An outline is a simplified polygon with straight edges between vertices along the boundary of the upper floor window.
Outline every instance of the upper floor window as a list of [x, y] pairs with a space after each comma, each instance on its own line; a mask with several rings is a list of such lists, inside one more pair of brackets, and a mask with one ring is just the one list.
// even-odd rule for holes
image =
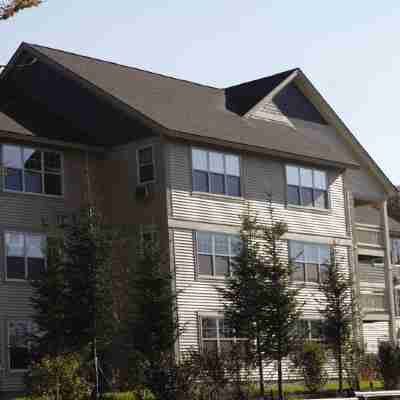
[[314, 244], [292, 241], [289, 242], [290, 251], [290, 257], [294, 265], [294, 270], [291, 278], [296, 281], [311, 282], [320, 282], [326, 279], [328, 265], [330, 261], [330, 248], [328, 245]]
[[44, 271], [46, 262], [44, 253], [45, 241], [45, 236], [38, 234], [31, 234], [15, 232], [6, 232], [5, 235], [6, 257], [6, 278], [10, 280], [20, 280], [35, 279], [39, 278]]
[[241, 197], [240, 165], [239, 156], [230, 154], [193, 148], [192, 153], [193, 183], [193, 191], [213, 193]]
[[154, 153], [154, 149], [152, 145], [139, 149], [137, 153], [138, 171], [138, 178], [139, 184], [149, 183], [155, 181], [155, 170]]
[[8, 357], [10, 370], [24, 371], [28, 368], [30, 361], [30, 347], [32, 334], [34, 334], [37, 330], [35, 324], [27, 320], [14, 320], [8, 322]]
[[286, 168], [287, 190], [287, 198], [288, 204], [298, 205], [310, 207], [323, 208], [328, 208], [327, 176], [325, 171], [288, 165]]
[[400, 238], [391, 238], [391, 244], [392, 262], [394, 264], [400, 264]]
[[201, 318], [201, 328], [202, 350], [208, 352], [221, 352], [230, 351], [233, 343], [238, 342], [243, 343], [243, 345], [246, 345], [247, 339], [240, 338], [236, 338], [233, 331], [222, 317], [211, 317], [207, 316]]
[[322, 341], [323, 339], [323, 328], [322, 321], [320, 320], [300, 320], [299, 322], [299, 326], [300, 334], [303, 339], [314, 341]]
[[14, 191], [52, 195], [62, 195], [62, 162], [60, 153], [52, 151], [43, 151], [26, 147], [10, 145], [3, 145], [2, 161], [3, 165], [6, 169], [4, 185], [5, 189]]
[[197, 246], [197, 266], [198, 274], [208, 276], [224, 277], [232, 272], [236, 256], [238, 256], [240, 252], [240, 236], [205, 232], [196, 232]]

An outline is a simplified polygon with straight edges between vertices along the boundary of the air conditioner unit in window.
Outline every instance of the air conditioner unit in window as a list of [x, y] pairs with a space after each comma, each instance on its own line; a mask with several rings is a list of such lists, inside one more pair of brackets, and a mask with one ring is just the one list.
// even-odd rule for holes
[[154, 193], [154, 187], [155, 189], [154, 183], [144, 183], [146, 184], [137, 185], [136, 188], [136, 198], [142, 200], [148, 199], [152, 197]]

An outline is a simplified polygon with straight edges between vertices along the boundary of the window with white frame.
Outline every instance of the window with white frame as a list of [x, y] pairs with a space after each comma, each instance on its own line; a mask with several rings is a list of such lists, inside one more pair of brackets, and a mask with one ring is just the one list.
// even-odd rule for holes
[[317, 320], [300, 320], [299, 322], [299, 326], [300, 334], [303, 339], [314, 341], [322, 341], [323, 339], [323, 327], [322, 322], [323, 321], [315, 319]]
[[328, 266], [330, 259], [330, 253], [331, 251], [330, 246], [326, 245], [300, 242], [294, 241], [290, 241], [289, 244], [290, 254], [290, 258], [293, 264], [294, 268], [292, 275], [292, 279], [295, 281], [312, 282], [320, 282], [326, 280]]
[[137, 153], [138, 173], [138, 178], [139, 184], [143, 184], [153, 182], [155, 181], [155, 170], [154, 153], [154, 149], [152, 145], [150, 145], [139, 149]]
[[45, 236], [39, 234], [35, 234], [16, 232], [6, 232], [5, 235], [6, 261], [6, 278], [9, 280], [34, 280], [39, 278], [43, 273], [45, 269], [46, 261], [44, 252], [44, 248], [46, 244]]
[[12, 191], [43, 194], [59, 196], [62, 195], [62, 159], [60, 153], [53, 151], [43, 151], [32, 148], [12, 145], [2, 145], [2, 163], [5, 168], [4, 181], [4, 189]]
[[218, 277], [224, 277], [229, 274], [231, 274], [234, 267], [235, 259], [240, 253], [241, 245], [240, 237], [236, 235], [232, 235], [207, 232], [196, 232], [197, 264], [197, 269], [198, 275]]
[[8, 322], [8, 353], [9, 369], [12, 371], [23, 371], [27, 369], [30, 363], [30, 347], [32, 336], [37, 331], [36, 326], [32, 321], [26, 320], [13, 320]]
[[220, 152], [204, 150], [205, 149], [192, 148], [192, 155], [193, 183], [193, 191], [204, 192], [240, 197], [241, 195], [240, 168], [240, 160], [238, 155], [224, 153]]
[[400, 264], [400, 238], [391, 238], [391, 249], [392, 259], [392, 263], [397, 265]]
[[200, 320], [201, 322], [201, 347], [204, 352], [226, 352], [231, 350], [233, 343], [240, 343], [244, 346], [248, 343], [247, 339], [235, 337], [233, 330], [227, 324], [223, 317], [201, 316]]
[[319, 208], [328, 208], [328, 194], [327, 175], [325, 171], [309, 168], [287, 165], [286, 168], [287, 192], [287, 200], [288, 204]]

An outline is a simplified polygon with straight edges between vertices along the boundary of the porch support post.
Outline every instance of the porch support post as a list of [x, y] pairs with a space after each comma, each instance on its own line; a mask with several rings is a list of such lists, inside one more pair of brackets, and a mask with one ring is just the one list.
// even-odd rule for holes
[[396, 326], [393, 281], [391, 258], [391, 245], [389, 231], [389, 225], [387, 209], [387, 200], [385, 200], [380, 203], [380, 207], [383, 238], [384, 254], [384, 261], [385, 283], [385, 291], [386, 303], [388, 308], [389, 318], [389, 337], [392, 343], [397, 344]]

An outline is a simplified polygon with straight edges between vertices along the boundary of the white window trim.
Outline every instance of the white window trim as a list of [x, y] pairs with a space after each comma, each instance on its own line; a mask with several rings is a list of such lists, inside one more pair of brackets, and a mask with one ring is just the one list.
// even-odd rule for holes
[[[136, 156], [137, 178], [137, 183], [140, 187], [141, 186], [153, 183], [157, 182], [156, 181], [156, 175], [155, 152], [155, 148], [154, 144], [148, 144], [150, 145], [146, 145], [138, 147], [136, 151]], [[152, 165], [153, 167], [153, 179], [145, 182], [141, 182], [140, 169], [141, 166], [146, 166], [148, 165]], [[147, 163], [142, 165], [140, 165], [139, 155], [140, 151], [148, 149], [149, 148], [153, 149], [152, 150], [152, 159], [151, 163]]]
[[[196, 272], [196, 276], [203, 279], [218, 280], [223, 280], [227, 277], [220, 275], [215, 275], [215, 259], [217, 254], [215, 252], [215, 235], [223, 235], [228, 237], [229, 254], [225, 255], [218, 255], [222, 257], [228, 257], [229, 261], [229, 266], [228, 264], [229, 272], [229, 276], [233, 275], [232, 274], [231, 263], [236, 256], [232, 253], [232, 237], [236, 237], [240, 239], [240, 236], [233, 234], [208, 231], [197, 230], [194, 232], [195, 248]], [[212, 253], [200, 253], [198, 245], [198, 234], [201, 233], [208, 234], [212, 236]], [[206, 255], [212, 257], [212, 266], [214, 274], [212, 275], [204, 274], [200, 273], [199, 262], [199, 255]]]
[[[292, 264], [298, 263], [299, 264], [303, 264], [304, 268], [304, 280], [293, 280], [293, 283], [298, 284], [300, 283], [314, 285], [319, 285], [321, 282], [321, 274], [320, 272], [321, 268], [324, 264], [321, 263], [320, 251], [320, 247], [327, 247], [331, 251], [332, 247], [326, 244], [317, 243], [313, 242], [309, 242], [294, 240], [289, 240], [288, 242], [289, 258]], [[296, 261], [296, 259], [291, 257], [291, 248], [294, 243], [300, 244], [304, 246], [318, 246], [318, 282], [310, 281], [308, 279], [307, 264], [306, 260], [302, 261]]]
[[[27, 323], [28, 329], [28, 334], [31, 334], [33, 331], [34, 322], [30, 319], [24, 318], [11, 318], [7, 320], [7, 363], [8, 371], [11, 373], [24, 373], [29, 370], [27, 369], [29, 368], [23, 369], [12, 369], [11, 366], [11, 356], [10, 351], [11, 347], [10, 340], [10, 330], [11, 332], [10, 325], [11, 323], [22, 322]], [[28, 341], [27, 347], [29, 352], [31, 346], [30, 342]]]
[[[60, 199], [64, 198], [65, 194], [64, 164], [64, 156], [62, 152], [52, 149], [39, 147], [35, 147], [25, 146], [17, 144], [11, 143], [1, 143], [1, 156], [2, 164], [4, 159], [4, 146], [11, 146], [18, 147], [21, 151], [21, 158], [24, 149], [29, 149], [41, 152], [41, 158], [42, 168], [40, 172], [42, 181], [42, 191], [45, 187], [44, 182], [44, 177], [45, 173], [56, 175], [59, 175], [61, 179], [61, 194], [59, 195], [50, 194], [42, 193], [38, 193], [25, 191], [25, 169], [23, 166], [20, 170], [22, 171], [22, 191], [14, 190], [6, 188], [6, 175], [7, 174], [3, 173], [2, 186], [3, 184], [3, 191], [8, 193], [38, 196]], [[44, 152], [50, 152], [58, 154], [60, 157], [60, 162], [61, 166], [60, 173], [45, 172], [44, 165]], [[5, 165], [1, 166], [4, 168], [9, 168]], [[22, 161], [22, 166], [23, 164], [23, 158]]]
[[[242, 176], [243, 178], [242, 163], [241, 156], [238, 154], [205, 148], [195, 146], [191, 146], [190, 151], [191, 166], [192, 180], [192, 193], [201, 194], [205, 193], [212, 196], [217, 196], [221, 198], [243, 199], [243, 187]], [[212, 173], [210, 170], [210, 152], [222, 154], [223, 155], [224, 169], [224, 174], [223, 172], [224, 179], [224, 183], [225, 193], [214, 193], [210, 191], [205, 192], [196, 190], [194, 190], [194, 170], [206, 172], [208, 176], [208, 185], [210, 190], [210, 174]], [[205, 151], [207, 154], [207, 171], [202, 170], [198, 170], [194, 168], [193, 159], [193, 151], [196, 150]], [[235, 176], [239, 178], [240, 195], [238, 196], [226, 194], [227, 184], [227, 176]], [[234, 175], [230, 175], [226, 173], [226, 156], [233, 156], [238, 157], [239, 167], [239, 176]]]
[[219, 323], [216, 324], [217, 332], [217, 338], [203, 338], [203, 319], [216, 319], [218, 320], [225, 319], [223, 313], [210, 313], [202, 312], [198, 314], [198, 322], [199, 342], [200, 340], [199, 346], [200, 350], [204, 352], [204, 341], [217, 341], [217, 351], [220, 352], [221, 350], [221, 344], [220, 346], [221, 341], [230, 341], [234, 343], [241, 341], [246, 341], [249, 339], [243, 338], [234, 337], [224, 338], [220, 339], [219, 328]]
[[[286, 191], [285, 190], [286, 197], [286, 206], [289, 207], [326, 212], [331, 209], [331, 200], [329, 186], [328, 171], [323, 169], [296, 164], [285, 164], [285, 175]], [[315, 188], [314, 175], [315, 170], [316, 171], [325, 173], [326, 187], [325, 191], [327, 196], [326, 203], [327, 201], [326, 207], [319, 207], [314, 205], [310, 206], [306, 206], [302, 204], [302, 190], [303, 186], [301, 184], [301, 169], [307, 169], [312, 171], [313, 188], [307, 187], [306, 188], [314, 190], [322, 190]], [[299, 188], [299, 194], [300, 204], [294, 204], [289, 202], [288, 195], [288, 186], [295, 186]], [[288, 179], [287, 168], [289, 167], [298, 168], [298, 173], [299, 185], [288, 184]]]
[[[7, 230], [3, 232], [4, 254], [4, 262], [5, 270], [4, 268], [5, 277], [5, 281], [10, 282], [28, 282], [28, 264], [26, 252], [26, 236], [38, 236], [44, 239], [45, 242], [47, 242], [47, 238], [45, 234], [34, 232], [27, 232], [19, 231]], [[8, 259], [7, 251], [6, 234], [22, 234], [24, 238], [24, 259], [25, 275], [25, 279], [8, 278], [8, 272], [7, 257]], [[47, 258], [45, 253], [44, 258], [45, 269], [47, 269]]]
[[323, 341], [323, 333], [320, 338], [312, 338], [312, 336], [311, 323], [316, 321], [320, 323], [322, 323], [323, 320], [319, 318], [309, 318], [305, 317], [307, 318], [303, 318], [299, 321], [303, 321], [307, 322], [308, 336], [306, 339], [308, 341], [319, 342]]

